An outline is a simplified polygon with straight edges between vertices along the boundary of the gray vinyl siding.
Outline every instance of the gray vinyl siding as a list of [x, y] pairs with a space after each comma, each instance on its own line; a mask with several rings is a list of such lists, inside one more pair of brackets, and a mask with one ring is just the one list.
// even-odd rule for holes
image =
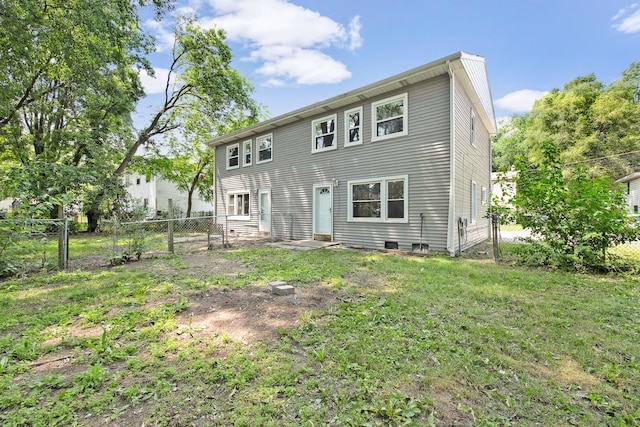
[[[412, 244], [420, 243], [421, 225], [420, 213], [424, 214], [422, 240], [433, 250], [446, 251], [450, 167], [449, 76], [441, 76], [352, 105], [273, 129], [273, 161], [262, 164], [255, 164], [229, 171], [225, 169], [227, 144], [216, 148], [217, 215], [225, 215], [228, 191], [246, 190], [250, 193], [251, 221], [229, 221], [229, 228], [242, 233], [257, 233], [257, 189], [271, 189], [272, 205], [272, 237], [286, 239], [311, 239], [313, 235], [312, 205], [314, 184], [338, 182], [333, 189], [333, 239], [347, 244], [382, 249], [386, 241], [397, 242], [400, 249], [411, 250]], [[348, 181], [381, 178], [408, 175], [408, 223], [396, 223], [348, 222]], [[404, 93], [408, 93], [408, 135], [375, 142], [371, 142], [372, 131], [371, 102]], [[311, 121], [336, 113], [338, 149], [312, 154]], [[363, 145], [344, 147], [344, 110], [363, 106], [362, 131]], [[254, 157], [257, 152], [253, 136]]]
[[[487, 239], [490, 235], [490, 221], [485, 217], [489, 204], [481, 205], [481, 190], [483, 186], [488, 193], [491, 185], [490, 174], [490, 153], [489, 132], [480, 119], [477, 110], [475, 123], [476, 135], [476, 143], [474, 147], [471, 143], [471, 102], [460, 84], [456, 81], [455, 90], [455, 134], [456, 156], [455, 184], [456, 188], [455, 209], [454, 219], [461, 218], [468, 221], [465, 235], [461, 240], [460, 245], [463, 250]], [[471, 181], [476, 181], [476, 203], [477, 209], [476, 213], [477, 221], [471, 222]], [[458, 248], [457, 229], [454, 234], [455, 238], [454, 246]]]

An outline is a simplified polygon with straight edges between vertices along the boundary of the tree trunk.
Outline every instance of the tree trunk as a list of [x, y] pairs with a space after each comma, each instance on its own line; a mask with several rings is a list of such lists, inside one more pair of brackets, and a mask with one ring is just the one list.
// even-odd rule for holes
[[193, 186], [189, 191], [188, 194], [187, 206], [186, 217], [189, 218], [191, 217], [192, 203], [192, 197], [194, 190]]
[[88, 225], [86, 230], [90, 233], [95, 233], [97, 230], [98, 226], [98, 222], [100, 217], [99, 213], [92, 210], [90, 210], [86, 212]]

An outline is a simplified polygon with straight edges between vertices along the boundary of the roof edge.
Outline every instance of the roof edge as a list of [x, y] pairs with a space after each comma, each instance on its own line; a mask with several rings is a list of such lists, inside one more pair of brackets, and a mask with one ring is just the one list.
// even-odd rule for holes
[[205, 143], [211, 147], [216, 147], [226, 143], [267, 133], [275, 128], [298, 120], [315, 116], [348, 104], [379, 96], [379, 90], [387, 86], [389, 92], [398, 88], [398, 84], [404, 87], [403, 81], [411, 77], [422, 74], [425, 80], [439, 75], [448, 73], [450, 63], [467, 59], [477, 59], [485, 62], [483, 57], [461, 51], [384, 79], [347, 92], [274, 117], [245, 128], [237, 130], [227, 134], [215, 137]]

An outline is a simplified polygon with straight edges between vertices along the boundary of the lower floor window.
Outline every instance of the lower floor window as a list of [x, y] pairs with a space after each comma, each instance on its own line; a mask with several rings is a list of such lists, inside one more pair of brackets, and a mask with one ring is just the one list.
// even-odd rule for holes
[[357, 181], [352, 181], [348, 183], [349, 198], [349, 206], [348, 219], [351, 221], [374, 222], [378, 221], [401, 222], [406, 222], [408, 219], [408, 200], [407, 198], [408, 180], [407, 176]]
[[245, 192], [246, 193], [232, 193], [228, 194], [227, 215], [234, 217], [244, 217], [249, 218], [250, 212], [249, 193]]

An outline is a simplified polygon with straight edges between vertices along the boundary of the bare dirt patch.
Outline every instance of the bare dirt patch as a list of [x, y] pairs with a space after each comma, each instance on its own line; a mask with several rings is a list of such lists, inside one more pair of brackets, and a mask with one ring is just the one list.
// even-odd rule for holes
[[295, 294], [283, 296], [272, 294], [266, 287], [250, 286], [239, 290], [217, 291], [206, 293], [192, 303], [179, 318], [179, 329], [188, 332], [195, 337], [214, 334], [226, 336], [234, 340], [241, 341], [246, 344], [276, 337], [279, 329], [298, 327], [300, 317], [305, 311], [326, 310], [339, 301], [339, 295], [326, 285], [303, 288], [296, 287]]

